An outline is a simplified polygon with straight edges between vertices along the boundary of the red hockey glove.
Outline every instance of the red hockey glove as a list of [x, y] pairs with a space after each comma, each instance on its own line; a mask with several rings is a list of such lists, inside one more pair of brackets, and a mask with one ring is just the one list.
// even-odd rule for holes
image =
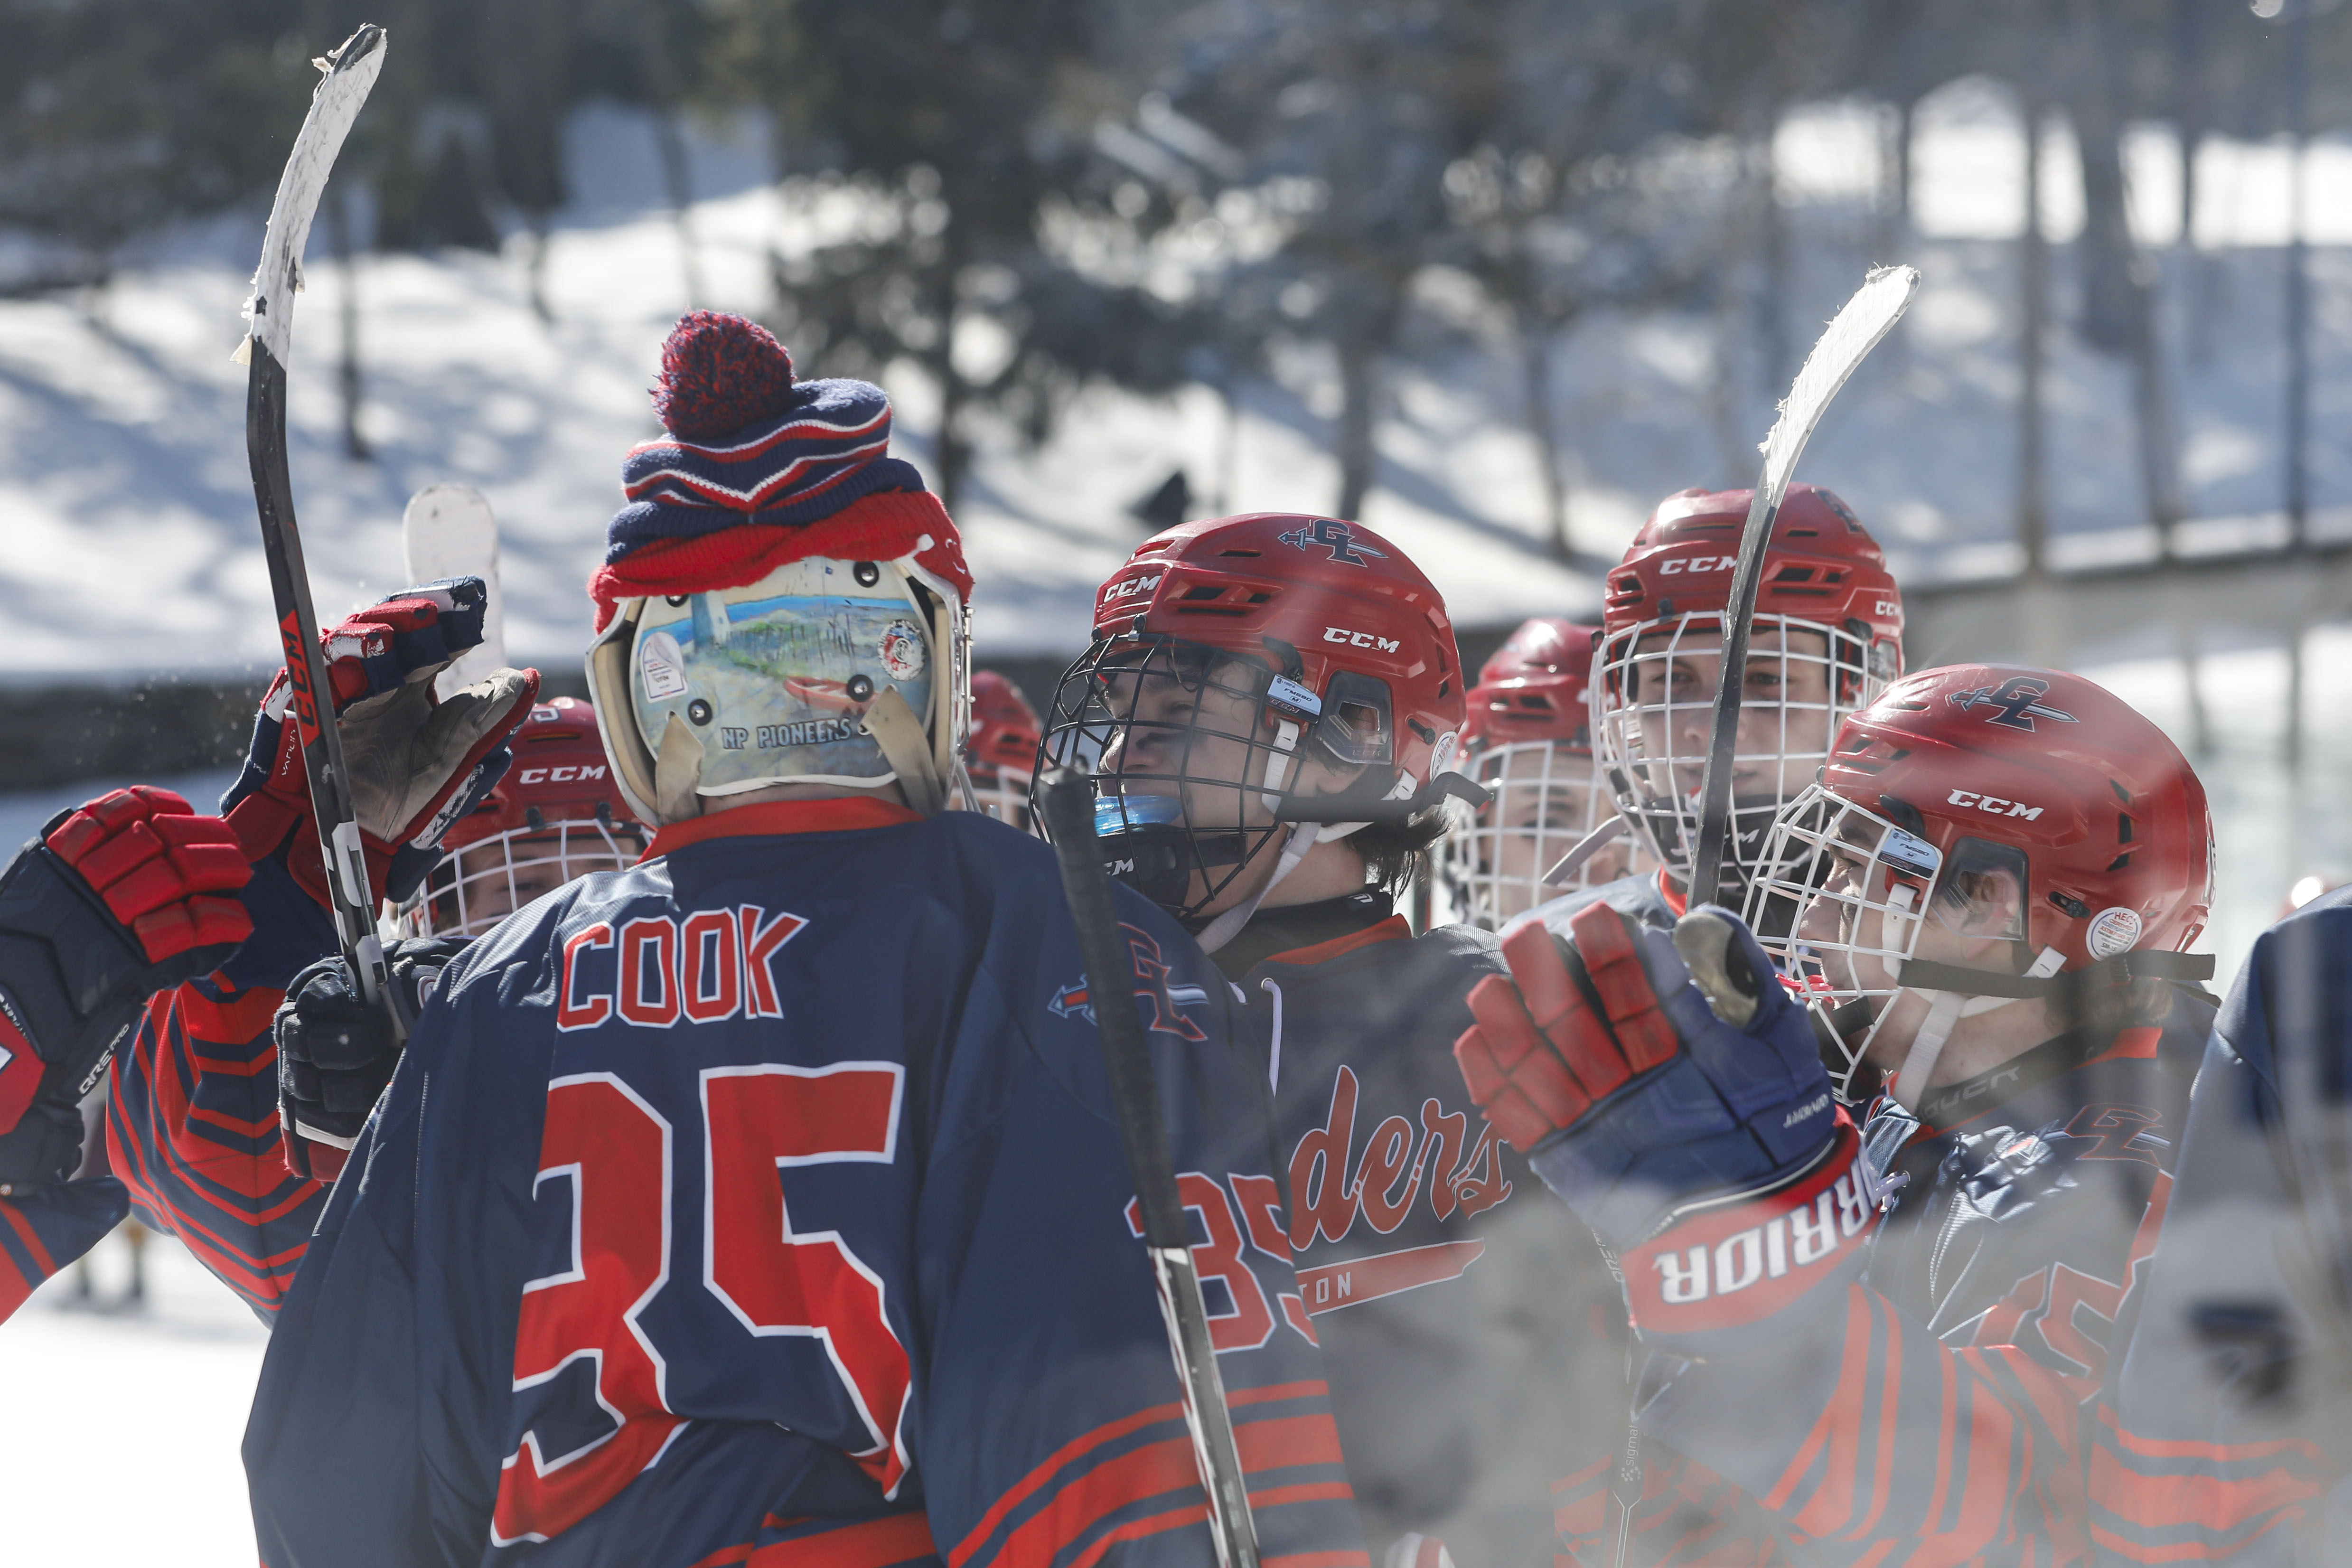
[[241, 942], [251, 931], [251, 921], [239, 901], [212, 895], [236, 891], [248, 881], [251, 870], [228, 824], [221, 817], [195, 815], [187, 800], [172, 792], [145, 785], [111, 793], [73, 812], [43, 838], [47, 848], [80, 874], [117, 919], [131, 930], [151, 963], [159, 963], [195, 947]]
[[[1789, 998], [1754, 938], [1734, 915], [1707, 905], [1685, 917], [1672, 935], [1633, 927], [1612, 907], [1594, 903], [1570, 916], [1564, 942], [1539, 923], [1520, 928], [1503, 943], [1510, 975], [1483, 978], [1468, 997], [1476, 1024], [1455, 1044], [1456, 1059], [1483, 1113], [1606, 1244], [1625, 1250], [1626, 1289], [1636, 1325], [1651, 1334], [1728, 1328], [1768, 1314], [1828, 1275], [1819, 1265], [1859, 1252], [1842, 1244], [1859, 1231], [1864, 1210], [1813, 1222], [1845, 1199], [1827, 1191], [1843, 1180], [1854, 1205], [1862, 1204], [1853, 1128], [1835, 1102], [1805, 1013]], [[1774, 1287], [1726, 1305], [1768, 1279]]]
[[[441, 835], [486, 795], [508, 764], [505, 739], [529, 714], [540, 681], [536, 670], [500, 669], [443, 700], [434, 697], [434, 677], [480, 640], [486, 597], [481, 579], [467, 577], [405, 590], [321, 633], [372, 889], [396, 903], [409, 896], [438, 858]], [[293, 838], [286, 864], [296, 883], [321, 907], [331, 907], [324, 864], [319, 852], [297, 726], [286, 722], [291, 692], [281, 670], [263, 701], [243, 774], [223, 803], [247, 859], [259, 860]]]
[[76, 1105], [99, 1081], [116, 1045], [151, 995], [215, 970], [251, 932], [251, 921], [233, 894], [251, 874], [226, 821], [194, 815], [186, 800], [168, 791], [142, 787], [111, 794], [58, 818], [0, 873], [0, 1183], [34, 1184], [64, 1179], [79, 1162], [83, 1131]]

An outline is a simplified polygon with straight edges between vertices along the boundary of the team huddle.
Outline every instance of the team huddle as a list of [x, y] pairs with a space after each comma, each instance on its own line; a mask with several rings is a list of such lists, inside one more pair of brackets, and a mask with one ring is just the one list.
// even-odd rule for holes
[[[1041, 713], [970, 656], [971, 577], [953, 521], [888, 445], [888, 400], [866, 383], [796, 380], [782, 345], [742, 318], [697, 311], [663, 345], [659, 438], [631, 450], [593, 598], [588, 700], [540, 700], [536, 672], [502, 669], [452, 691], [437, 678], [483, 637], [483, 584], [466, 578], [395, 594], [323, 637], [403, 1037], [342, 961], [282, 675], [217, 816], [143, 787], [61, 815], [0, 874], [0, 1316], [131, 1213], [174, 1235], [272, 1326], [243, 1453], [268, 1568], [495, 1563], [990, 1568], [1211, 1563], [1211, 1532], [1097, 1030], [1101, 1009], [1133, 1007], [1143, 1025], [1263, 1560], [1281, 1567], [2336, 1561], [2352, 1500], [2352, 1021], [2347, 899], [2324, 898], [2266, 934], [2225, 1003], [2204, 989], [2213, 833], [2197, 775], [2157, 726], [2080, 676], [1998, 664], [1904, 669], [1902, 595], [1861, 520], [1829, 490], [1797, 485], [1773, 521], [1744, 670], [1723, 868], [1696, 888], [1701, 790], [1747, 491], [1669, 496], [1607, 575], [1601, 625], [1530, 620], [1479, 671], [1462, 668], [1444, 599], [1396, 542], [1347, 520], [1265, 512], [1183, 524], [1147, 540], [1097, 593], [1090, 643]], [[1087, 773], [1129, 973], [1090, 974], [1029, 789], [1050, 765]]]

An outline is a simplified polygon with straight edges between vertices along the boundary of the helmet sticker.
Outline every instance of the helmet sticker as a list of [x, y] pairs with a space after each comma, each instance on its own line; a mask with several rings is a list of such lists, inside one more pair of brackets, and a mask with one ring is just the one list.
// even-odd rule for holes
[[2141, 916], [2132, 909], [2117, 906], [2103, 910], [2092, 919], [2085, 933], [2085, 948], [2095, 960], [2104, 960], [2131, 950], [2138, 942], [2142, 930]]
[[884, 631], [878, 647], [879, 659], [892, 680], [906, 681], [919, 676], [927, 666], [927, 655], [922, 634], [919, 628], [904, 621], [894, 623]]
[[1433, 776], [1449, 771], [1454, 762], [1460, 744], [1458, 731], [1449, 731], [1440, 735], [1433, 748], [1430, 772]]
[[2030, 732], [2036, 731], [2036, 718], [2074, 724], [2076, 716], [2038, 701], [2049, 690], [2049, 682], [2036, 678], [2020, 676], [2011, 678], [1996, 689], [1990, 685], [1949, 694], [1948, 700], [1966, 712], [1982, 704], [1994, 710], [1981, 716], [1986, 721]]
[[678, 696], [686, 691], [688, 685], [683, 656], [677, 641], [667, 632], [656, 632], [646, 638], [639, 649], [639, 666], [646, 700], [657, 702]]
[[1355, 541], [1349, 524], [1337, 520], [1318, 519], [1279, 535], [1280, 542], [1303, 552], [1313, 546], [1324, 549], [1332, 562], [1361, 567], [1367, 565], [1367, 559], [1386, 559], [1386, 552]]

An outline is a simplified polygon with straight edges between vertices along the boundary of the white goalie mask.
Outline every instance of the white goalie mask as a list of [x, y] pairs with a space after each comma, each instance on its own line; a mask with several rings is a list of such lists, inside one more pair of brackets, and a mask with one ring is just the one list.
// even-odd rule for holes
[[625, 600], [588, 656], [589, 679], [621, 791], [639, 817], [660, 824], [698, 816], [701, 801], [790, 783], [877, 789], [896, 784], [919, 812], [940, 810], [961, 783], [961, 747], [970, 711], [967, 631], [958, 594], [908, 556], [893, 562], [810, 557], [781, 566], [753, 584], [711, 592]]

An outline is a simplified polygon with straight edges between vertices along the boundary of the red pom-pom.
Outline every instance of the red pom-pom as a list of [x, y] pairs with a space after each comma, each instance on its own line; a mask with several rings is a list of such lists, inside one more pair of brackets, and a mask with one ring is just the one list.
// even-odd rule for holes
[[793, 374], [789, 352], [769, 331], [742, 316], [714, 310], [696, 310], [681, 318], [663, 345], [660, 384], [652, 392], [654, 405], [667, 431], [683, 440], [707, 440], [782, 416], [792, 406]]

